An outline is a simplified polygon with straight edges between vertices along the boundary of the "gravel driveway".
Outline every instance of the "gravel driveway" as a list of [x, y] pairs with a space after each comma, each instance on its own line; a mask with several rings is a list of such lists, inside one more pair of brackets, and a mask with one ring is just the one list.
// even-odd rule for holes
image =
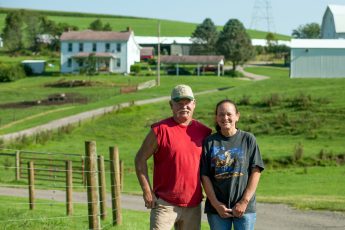
[[[341, 213], [325, 211], [303, 211], [294, 209], [286, 205], [280, 204], [275, 204], [259, 203], [258, 206], [256, 230], [345, 230], [345, 213]], [[142, 211], [148, 211], [145, 207], [141, 196], [127, 195], [122, 194], [121, 201], [122, 208], [126, 209]], [[35, 190], [36, 198], [41, 199], [47, 199], [61, 202], [65, 201], [65, 192], [57, 190]], [[28, 189], [24, 189], [0, 187], [0, 195], [20, 197], [28, 197]], [[86, 193], [73, 192], [73, 202], [87, 202]], [[107, 197], [107, 203], [110, 208], [111, 205], [110, 194]], [[203, 220], [206, 221], [205, 215], [203, 215]]]

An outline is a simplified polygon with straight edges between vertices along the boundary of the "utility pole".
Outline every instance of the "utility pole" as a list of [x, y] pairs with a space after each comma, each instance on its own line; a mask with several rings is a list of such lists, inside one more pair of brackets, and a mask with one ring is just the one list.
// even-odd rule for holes
[[160, 21], [158, 21], [158, 45], [157, 43], [158, 48], [157, 48], [158, 50], [157, 55], [158, 53], [157, 60], [157, 78], [156, 82], [157, 86], [160, 86]]
[[259, 30], [275, 33], [275, 29], [273, 17], [272, 12], [272, 8], [271, 1], [269, 0], [255, 0], [252, 17], [251, 20], [250, 29], [254, 29]]

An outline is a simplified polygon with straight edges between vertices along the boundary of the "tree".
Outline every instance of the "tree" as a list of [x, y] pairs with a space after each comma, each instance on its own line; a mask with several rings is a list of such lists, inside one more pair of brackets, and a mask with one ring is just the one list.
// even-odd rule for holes
[[218, 34], [217, 29], [213, 22], [210, 18], [206, 18], [202, 23], [202, 24], [198, 25], [194, 32], [193, 31], [192, 38], [193, 44], [191, 48], [191, 53], [194, 54], [215, 54], [216, 52], [216, 43], [218, 38]]
[[267, 43], [267, 45], [270, 46], [275, 45], [277, 42], [275, 38], [275, 35], [273, 33], [269, 32], [268, 34], [267, 32], [266, 38], [265, 36]]
[[103, 29], [103, 24], [101, 20], [100, 19], [96, 19], [96, 20], [90, 23], [89, 28], [90, 29], [96, 31], [102, 31]]
[[225, 25], [220, 33], [219, 38], [217, 42], [217, 49], [219, 53], [224, 55], [225, 59], [231, 61], [233, 66], [232, 70], [235, 71], [238, 64], [242, 64], [249, 60], [254, 54], [254, 50], [251, 44], [251, 40], [249, 36], [246, 31], [245, 27], [243, 25], [239, 20], [235, 19], [230, 19]]
[[23, 35], [23, 27], [24, 23], [23, 16], [23, 11], [13, 11], [9, 13], [8, 13], [5, 20], [5, 26], [3, 30], [3, 37], [4, 43], [7, 48], [9, 52], [13, 53], [22, 49], [23, 47], [23, 43], [22, 39]]
[[301, 25], [296, 29], [292, 31], [292, 37], [302, 39], [307, 38], [311, 39], [315, 39], [320, 38], [321, 34], [321, 28], [319, 24], [317, 23], [308, 23], [310, 24]]
[[108, 23], [106, 23], [103, 28], [103, 31], [112, 31], [112, 28], [110, 24]]

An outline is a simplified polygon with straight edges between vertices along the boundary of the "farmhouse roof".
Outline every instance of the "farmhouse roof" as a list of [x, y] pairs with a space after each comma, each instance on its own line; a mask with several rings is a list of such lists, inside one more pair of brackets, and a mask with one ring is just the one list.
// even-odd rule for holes
[[61, 35], [60, 40], [63, 41], [128, 41], [130, 36], [132, 32], [130, 31], [121, 32], [105, 31], [99, 31], [85, 30], [83, 31], [73, 31], [65, 32]]
[[328, 5], [328, 9], [329, 9], [333, 16], [335, 28], [335, 31], [338, 33], [344, 33], [345, 31], [345, 5]]
[[182, 56], [173, 55], [169, 56], [162, 56], [160, 60], [162, 63], [173, 64], [183, 63], [184, 64], [223, 64], [224, 62], [224, 56], [208, 56], [204, 55], [186, 56]]
[[291, 42], [291, 48], [345, 48], [345, 40], [343, 39], [292, 39]]

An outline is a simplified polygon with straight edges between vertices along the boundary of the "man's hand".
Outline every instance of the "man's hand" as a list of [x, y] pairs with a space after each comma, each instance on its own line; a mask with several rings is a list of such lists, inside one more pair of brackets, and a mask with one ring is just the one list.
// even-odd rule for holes
[[143, 194], [143, 198], [145, 203], [145, 207], [148, 209], [151, 209], [155, 207], [157, 198], [156, 198], [155, 194], [151, 191], [147, 192], [144, 192]]

